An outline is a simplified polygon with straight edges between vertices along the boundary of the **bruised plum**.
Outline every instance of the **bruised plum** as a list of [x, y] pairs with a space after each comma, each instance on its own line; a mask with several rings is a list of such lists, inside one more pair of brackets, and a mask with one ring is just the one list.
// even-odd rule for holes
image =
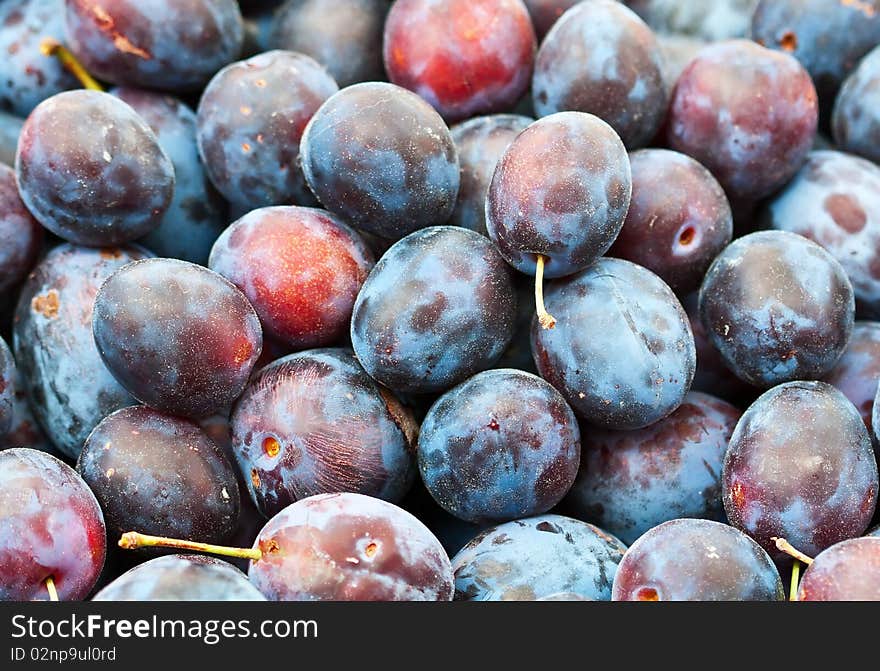
[[129, 570], [104, 587], [93, 597], [92, 601], [266, 601], [265, 597], [248, 581], [247, 576], [226, 561], [204, 556], [175, 554], [152, 559]]
[[681, 75], [673, 93], [666, 125], [668, 146], [675, 150], [690, 155], [711, 171], [732, 200], [755, 200], [766, 196], [785, 184], [800, 168], [813, 142], [818, 122], [817, 94], [809, 75], [795, 58], [786, 53], [772, 51], [747, 40], [731, 40], [710, 45], [701, 51]]
[[822, 382], [793, 382], [777, 386], [764, 394], [743, 414], [732, 436], [723, 469], [723, 500], [729, 523], [750, 535], [776, 559], [784, 559], [772, 539], [781, 536], [800, 550], [811, 556], [842, 540], [860, 535], [868, 528], [875, 509], [878, 489], [878, 471], [869, 435], [857, 410], [841, 392]]
[[613, 601], [779, 601], [785, 598], [780, 576], [769, 555], [751, 538], [726, 524], [700, 519], [678, 519], [666, 522], [652, 529], [632, 544], [621, 561], [614, 579]]
[[509, 263], [522, 272], [535, 275], [539, 255], [545, 258], [544, 277], [556, 278], [571, 274], [587, 267], [608, 250], [623, 226], [630, 200], [632, 187], [630, 166], [624, 145], [611, 127], [593, 115], [577, 112], [564, 112], [540, 119], [521, 133], [507, 149], [498, 163], [490, 185], [486, 202], [486, 224], [489, 236]]
[[821, 552], [803, 574], [798, 593], [798, 601], [880, 601], [880, 538], [855, 538], [842, 541]]
[[853, 404], [859, 412], [869, 431], [872, 432], [872, 418], [874, 403], [880, 377], [880, 322], [856, 322], [847, 348], [835, 367], [822, 379], [843, 393]]
[[675, 518], [694, 518], [725, 521], [721, 493], [721, 470], [729, 439], [741, 414], [733, 405], [703, 393], [690, 392], [680, 407], [668, 417], [644, 429], [633, 431], [616, 431], [588, 428], [582, 433], [582, 460], [578, 477], [566, 499], [567, 508], [574, 516], [594, 523], [629, 544], [653, 527]]
[[50, 251], [36, 267], [21, 289], [14, 327], [14, 345], [16, 361], [21, 372], [34, 415], [42, 428], [56, 447], [68, 457], [76, 458], [91, 430], [105, 417], [120, 408], [134, 404], [135, 400], [116, 380], [102, 361], [92, 334], [93, 302], [101, 285], [115, 271], [128, 263], [149, 256], [144, 250], [136, 247], [93, 249], [64, 244]]
[[663, 77], [663, 62], [661, 50], [653, 33], [641, 19], [623, 4], [612, 0], [593, 0], [579, 4], [565, 13], [554, 25], [543, 41], [537, 57], [532, 85], [536, 113], [541, 117], [567, 110], [591, 113], [606, 121], [620, 136], [629, 149], [643, 147], [657, 134], [666, 112], [668, 94]]
[[418, 424], [397, 399], [371, 379], [347, 349], [309, 350], [285, 357], [265, 367], [253, 378], [236, 405], [231, 420], [233, 451], [252, 497], [263, 515], [270, 517], [295, 501], [317, 494], [343, 492], [356, 492], [394, 502], [400, 501], [411, 485], [415, 474], [414, 442]]
[[761, 231], [735, 240], [716, 258], [706, 275], [700, 290], [699, 305], [700, 316], [711, 341], [733, 373], [746, 382], [764, 388], [787, 381], [816, 379], [828, 373], [836, 364], [848, 344], [854, 321], [854, 295], [852, 286], [841, 264], [820, 246], [799, 235], [780, 231]]
[[43, 237], [43, 229], [26, 208], [20, 197], [13, 170], [5, 165], [0, 165], [0, 296], [11, 291], [28, 273], [35, 264], [42, 247]]
[[516, 370], [491, 370], [479, 374], [446, 393], [432, 407], [422, 424], [418, 442], [418, 460], [423, 481], [434, 499], [447, 511], [464, 520], [476, 523], [501, 522], [545, 513], [560, 501], [574, 481], [580, 457], [580, 434], [575, 416], [561, 394], [539, 377]]
[[490, 242], [475, 232], [455, 227], [432, 227], [411, 234], [391, 247], [375, 266], [358, 296], [352, 316], [351, 335], [354, 350], [360, 362], [370, 375], [395, 391], [407, 393], [440, 392], [489, 367], [500, 357], [512, 337], [516, 313], [516, 294], [509, 268]]
[[67, 35], [71, 49], [87, 69], [101, 79], [117, 84], [176, 91], [199, 90], [217, 70], [238, 57], [243, 44], [244, 32], [240, 10], [235, 0], [152, 0], [146, 4], [137, 0], [66, 0]]
[[229, 65], [214, 76], [201, 97], [198, 109], [198, 144], [209, 177], [220, 192], [233, 204], [248, 209], [276, 205], [314, 203], [301, 174], [299, 143], [306, 125], [325, 100], [338, 91], [338, 85], [316, 61], [302, 54], [284, 51], [272, 51]]
[[858, 307], [867, 316], [880, 318], [880, 167], [867, 160], [835, 151], [822, 150], [810, 152], [804, 166], [785, 188], [766, 204], [760, 216], [766, 227], [799, 234], [817, 243], [828, 251], [844, 268], [853, 286]]
[[135, 530], [153, 535], [216, 543], [226, 541], [237, 528], [240, 508], [238, 487], [234, 470], [216, 444], [194, 423], [140, 405], [119, 410], [105, 418], [90, 434], [78, 459], [77, 470], [95, 494], [104, 512], [108, 529], [116, 535]]
[[529, 14], [521, 0], [398, 0], [392, 6], [385, 23], [384, 38], [384, 63], [391, 81], [415, 92], [434, 106], [446, 120], [456, 121], [476, 115], [510, 110], [527, 91], [534, 63], [536, 39]]
[[608, 253], [612, 256], [626, 259], [652, 270], [678, 293], [686, 293], [697, 289], [712, 261], [730, 242], [733, 231], [733, 220], [730, 206], [722, 188], [706, 169], [690, 157], [667, 150], [649, 149], [635, 152], [630, 155], [632, 175], [632, 200], [622, 229]]
[[385, 74], [382, 59], [383, 26], [389, 7], [387, 0], [287, 0], [277, 11], [273, 20], [269, 38], [272, 48], [294, 51], [308, 55], [323, 65], [342, 87], [361, 82], [382, 80]]
[[210, 256], [209, 267], [235, 284], [248, 298], [259, 316], [266, 333], [292, 347], [300, 349], [336, 344], [347, 332], [355, 299], [374, 263], [372, 254], [361, 237], [343, 222], [325, 211], [300, 207], [271, 207], [252, 211], [230, 226], [216, 242]]
[[70, 466], [45, 453], [25, 448], [15, 448], [0, 452], [0, 577], [0, 601], [50, 600], [45, 579], [52, 578], [60, 600], [82, 600], [90, 593], [101, 572], [106, 554], [106, 531], [101, 510], [94, 496], [85, 483]]
[[562, 592], [571, 593], [594, 600], [607, 601], [611, 598], [612, 580], [627, 547], [616, 538], [590, 524], [558, 515], [544, 515], [498, 525], [481, 533], [456, 554], [452, 561], [455, 574], [455, 600], [480, 601], [531, 601]]
[[627, 261], [605, 257], [578, 275], [548, 283], [545, 293], [546, 309], [558, 319], [555, 329], [543, 329], [535, 319], [532, 329], [532, 348], [539, 373], [563, 394], [578, 415], [592, 424], [615, 429], [638, 429], [652, 424], [673, 412], [682, 402], [692, 382], [696, 365], [694, 340], [685, 311], [669, 287], [650, 271]]
[[202, 264], [206, 263], [212, 244], [227, 225], [227, 205], [208, 179], [198, 151], [196, 136], [196, 114], [182, 102], [173, 97], [130, 87], [114, 89], [113, 94], [131, 106], [150, 126], [173, 165], [175, 176], [174, 197], [157, 227], [139, 241], [158, 255]]
[[157, 227], [171, 203], [175, 182], [174, 167], [154, 133], [143, 119], [125, 102], [107, 93], [89, 90], [79, 90], [61, 93], [41, 103], [26, 120], [19, 139], [16, 161], [16, 175], [22, 199], [34, 216], [49, 230], [70, 242], [92, 246], [118, 245], [141, 237]]
[[48, 39], [65, 40], [64, 0], [15, 0], [0, 3], [0, 52], [3, 56], [0, 60], [0, 109], [25, 117], [43, 100], [63, 91], [76, 87], [76, 79], [55, 59], [46, 57], [40, 50], [41, 41]]
[[447, 223], [454, 209], [460, 182], [458, 158], [452, 137], [442, 118], [427, 102], [406, 89], [388, 83], [372, 82], [351, 86], [332, 96], [316, 113], [304, 131], [301, 143], [302, 168], [309, 187], [324, 207], [359, 229], [381, 237], [396, 240], [420, 228]]
[[248, 575], [251, 581], [270, 601], [448, 601], [452, 599], [454, 582], [450, 561], [439, 542], [422, 523], [405, 511], [392, 504], [360, 494], [344, 493], [313, 496], [290, 505], [270, 520], [262, 530], [255, 545], [263, 552], [263, 558], [251, 563]]
[[156, 409], [188, 417], [202, 417], [227, 409], [243, 390], [262, 348], [262, 333], [258, 317], [244, 295], [232, 284], [216, 273], [191, 263], [169, 259], [150, 259], [130, 264], [113, 274], [102, 286], [95, 300], [93, 327], [95, 342], [106, 365], [123, 386], [142, 402]]
[[498, 162], [505, 151], [518, 135], [534, 121], [524, 116], [499, 114], [471, 119], [453, 127], [451, 133], [458, 151], [461, 171], [458, 201], [449, 223], [486, 235], [486, 198], [488, 189]]

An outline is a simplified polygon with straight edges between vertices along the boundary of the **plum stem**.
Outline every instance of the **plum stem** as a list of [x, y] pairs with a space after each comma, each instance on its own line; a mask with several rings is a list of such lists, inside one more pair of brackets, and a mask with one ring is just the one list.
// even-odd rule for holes
[[792, 546], [785, 538], [773, 537], [771, 539], [775, 544], [778, 550], [809, 566], [813, 562], [812, 558]]
[[120, 538], [118, 545], [124, 549], [135, 549], [145, 547], [160, 547], [195, 551], [224, 556], [248, 559], [255, 561], [261, 560], [263, 553], [259, 548], [240, 548], [203, 543], [171, 538], [146, 535], [135, 532], [125, 532]]
[[48, 576], [44, 581], [49, 595], [49, 600], [55, 602], [59, 601], [59, 599], [54, 580], [52, 576]]
[[536, 255], [536, 262], [535, 289], [535, 298], [537, 314], [539, 322], [544, 329], [554, 329], [557, 323], [555, 318], [547, 312], [544, 304], [543, 289], [543, 283], [544, 269], [546, 258], [542, 255]]
[[52, 38], [47, 38], [41, 41], [40, 49], [44, 56], [54, 56], [61, 64], [68, 71], [87, 89], [97, 91], [104, 91], [104, 89], [91, 75], [72, 53], [58, 41]]
[[789, 601], [798, 601], [798, 592], [801, 562], [796, 558], [793, 563], [790, 586]]

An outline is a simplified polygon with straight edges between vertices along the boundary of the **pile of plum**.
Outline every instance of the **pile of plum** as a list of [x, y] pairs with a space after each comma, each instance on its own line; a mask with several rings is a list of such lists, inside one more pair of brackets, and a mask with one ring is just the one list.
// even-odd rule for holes
[[880, 530], [876, 532], [880, 436], [880, 65], [880, 0], [151, 0], [1, 0], [0, 22], [0, 600], [880, 600]]

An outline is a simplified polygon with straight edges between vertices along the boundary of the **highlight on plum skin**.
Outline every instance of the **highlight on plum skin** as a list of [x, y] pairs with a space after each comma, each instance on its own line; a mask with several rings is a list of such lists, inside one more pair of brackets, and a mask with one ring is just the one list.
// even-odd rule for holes
[[156, 228], [171, 203], [175, 182], [174, 167], [151, 128], [127, 103], [107, 93], [90, 90], [75, 90], [58, 94], [41, 102], [26, 120], [21, 132], [16, 157], [16, 177], [22, 199], [36, 219], [53, 233], [71, 242], [95, 247], [119, 245], [141, 237]]
[[535, 58], [536, 39], [528, 11], [520, 0], [399, 0], [392, 5], [385, 24], [384, 37], [384, 62], [390, 81], [413, 91], [432, 104], [445, 119], [453, 123], [476, 115], [509, 111], [528, 90]]
[[48, 454], [27, 448], [14, 448], [0, 451], [0, 547], [0, 601], [51, 600], [46, 579], [51, 578], [58, 600], [83, 600], [95, 585], [104, 564], [106, 549], [106, 530], [102, 513], [97, 501], [87, 485], [71, 467]]
[[560, 501], [574, 482], [580, 456], [580, 433], [575, 415], [559, 392], [537, 376], [514, 370], [490, 370], [476, 375], [439, 398], [431, 408], [422, 424], [418, 442], [418, 462], [423, 481], [434, 499], [447, 511], [464, 520], [476, 523], [496, 523], [546, 513]]
[[746, 410], [733, 433], [724, 463], [722, 480], [724, 507], [730, 523], [751, 536], [780, 563], [790, 561], [777, 548], [773, 538], [785, 538], [797, 549], [812, 557], [839, 541], [861, 535], [868, 527], [874, 514], [878, 492], [878, 471], [871, 440], [859, 412], [841, 392], [823, 382], [789, 382], [767, 391]]
[[289, 505], [312, 495], [339, 492], [356, 492], [396, 503], [403, 499], [415, 477], [414, 443], [418, 425], [412, 415], [395, 396], [370, 378], [348, 349], [320, 349], [302, 352], [282, 358], [259, 370], [235, 405], [231, 419], [231, 446], [242, 477], [258, 509], [266, 518], [276, 514]]
[[571, 593], [590, 600], [609, 601], [615, 573], [627, 547], [613, 536], [590, 524], [556, 514], [548, 514], [520, 520], [516, 520], [490, 528], [477, 535], [452, 558], [455, 575], [455, 599], [467, 601], [531, 601], [563, 592]]
[[121, 384], [139, 401], [156, 409], [191, 418], [204, 417], [228, 408], [244, 388], [262, 348], [262, 332], [258, 317], [245, 296], [225, 278], [201, 266], [173, 259], [149, 259], [124, 266], [107, 279], [96, 296], [92, 327], [96, 344], [104, 362]]
[[582, 452], [580, 472], [564, 503], [564, 509], [573, 516], [595, 524], [613, 534], [626, 543], [631, 543], [655, 526], [675, 518], [689, 518], [725, 521], [721, 482], [723, 462], [730, 438], [742, 413], [734, 406], [708, 394], [690, 391], [679, 408], [666, 418], [646, 428], [634, 431], [607, 430], [585, 426], [582, 432]]
[[335, 216], [322, 210], [298, 207], [271, 207], [252, 211], [228, 227], [216, 241], [211, 252], [209, 267], [235, 284], [250, 301], [260, 318], [265, 333], [297, 349], [335, 345], [346, 335], [356, 297], [374, 264], [373, 256], [361, 236]]
[[453, 595], [453, 577], [450, 562], [441, 544], [419, 520], [395, 505], [359, 494], [345, 493], [313, 496], [290, 505], [270, 520], [260, 533], [255, 546], [263, 553], [261, 559], [252, 561], [248, 573], [250, 581], [271, 601], [450, 601]]
[[630, 546], [620, 563], [614, 578], [613, 601], [779, 601], [784, 599], [784, 591], [779, 572], [767, 552], [747, 535], [725, 524], [708, 520], [690, 519], [676, 519], [652, 528]]
[[154, 535], [186, 538], [214, 543], [228, 540], [237, 529], [240, 512], [239, 492], [234, 470], [220, 449], [202, 429], [191, 421], [158, 412], [144, 406], [131, 406], [117, 411], [102, 420], [86, 440], [77, 462], [77, 470], [95, 494], [104, 512], [108, 528], [113, 535], [136, 529]]
[[177, 554], [155, 558], [138, 565], [124, 573], [104, 587], [93, 597], [92, 601], [134, 601], [141, 602], [164, 601], [266, 601], [265, 597], [249, 582], [246, 575], [226, 561], [202, 555], [190, 555]]

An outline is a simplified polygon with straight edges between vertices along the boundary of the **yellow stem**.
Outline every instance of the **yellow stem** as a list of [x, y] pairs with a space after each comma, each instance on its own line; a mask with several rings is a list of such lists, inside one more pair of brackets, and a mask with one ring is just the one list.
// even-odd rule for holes
[[813, 562], [812, 558], [797, 549], [793, 546], [784, 538], [774, 537], [770, 539], [774, 541], [778, 550], [809, 566]]
[[49, 576], [44, 580], [49, 596], [49, 600], [55, 602], [59, 601], [59, 599], [53, 577]]
[[262, 551], [256, 548], [237, 548], [163, 537], [152, 536], [133, 532], [127, 532], [122, 535], [117, 545], [124, 549], [135, 549], [145, 547], [160, 547], [195, 551], [230, 557], [242, 558], [257, 561], [262, 558]]
[[798, 600], [798, 592], [801, 562], [796, 558], [793, 563], [790, 587], [790, 593], [789, 600], [793, 602]]
[[52, 38], [46, 38], [41, 43], [40, 48], [42, 53], [46, 56], [54, 56], [86, 89], [98, 91], [104, 91], [104, 89], [90, 74], [72, 53], [58, 41]]
[[556, 325], [556, 319], [551, 315], [547, 311], [544, 304], [543, 291], [543, 283], [544, 269], [546, 258], [542, 255], [537, 255], [536, 262], [535, 291], [536, 310], [539, 322], [544, 329], [553, 329]]

